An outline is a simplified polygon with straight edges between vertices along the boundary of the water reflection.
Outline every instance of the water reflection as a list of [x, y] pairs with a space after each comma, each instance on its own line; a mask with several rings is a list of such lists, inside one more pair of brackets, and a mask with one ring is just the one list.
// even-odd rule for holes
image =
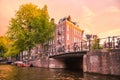
[[84, 80], [120, 80], [120, 77], [118, 76], [106, 76], [108, 75], [104, 76], [106, 75], [93, 74], [84, 73]]
[[53, 69], [37, 68], [33, 68], [35, 67], [31, 68], [19, 67], [8, 65], [0, 65], [0, 80], [120, 80], [120, 78], [116, 77], [108, 76], [96, 75], [86, 74], [82, 75], [84, 74], [80, 71], [76, 71], [78, 72], [75, 71], [71, 71], [62, 69]]
[[52, 78], [51, 76], [51, 80], [82, 80], [83, 78], [83, 73], [80, 71], [73, 71], [62, 69], [49, 69], [49, 70], [53, 76]]

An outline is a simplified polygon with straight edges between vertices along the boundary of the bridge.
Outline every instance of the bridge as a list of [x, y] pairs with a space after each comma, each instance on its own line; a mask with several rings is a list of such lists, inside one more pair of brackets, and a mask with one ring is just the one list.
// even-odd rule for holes
[[75, 52], [69, 52], [60, 54], [54, 55], [49, 56], [50, 59], [55, 59], [51, 61], [55, 63], [51, 63], [54, 64], [58, 64], [56, 65], [57, 67], [54, 66], [54, 68], [61, 68], [58, 66], [62, 66], [62, 68], [64, 68], [72, 70], [79, 70], [83, 68], [83, 57], [85, 53], [86, 55], [87, 51], [79, 51]]
[[[82, 70], [83, 66], [83, 56], [88, 52], [95, 49], [104, 49], [111, 50], [120, 49], [120, 36], [111, 36], [113, 37], [100, 38], [94, 39], [96, 40], [88, 39], [88, 41], [73, 43], [72, 45], [68, 45], [68, 47], [67, 47], [68, 49], [64, 49], [64, 47], [61, 47], [59, 52], [56, 54], [53, 52], [49, 54], [49, 58], [51, 59], [52, 58], [55, 64], [57, 64], [58, 69], [60, 65], [61, 67], [61, 65], [65, 68], [75, 69], [79, 69], [81, 68]], [[54, 49], [53, 51], [55, 51]]]
[[54, 58], [58, 59], [63, 58], [76, 58], [84, 56], [83, 55], [87, 53], [87, 51], [78, 51], [76, 52], [72, 52], [64, 53], [56, 55], [52, 55], [48, 57], [50, 58]]
[[49, 57], [52, 58], [60, 58], [65, 57], [63, 58], [69, 57], [73, 57], [71, 56], [77, 57], [78, 56], [82, 56], [91, 50], [100, 49], [110, 49], [108, 50], [113, 49], [119, 49], [120, 47], [120, 34], [119, 36], [115, 36], [103, 38], [98, 38], [92, 39], [88, 38], [87, 41], [75, 42], [71, 44], [66, 46], [66, 49], [65, 46], [62, 46], [57, 49], [59, 50], [56, 50], [56, 47], [54, 50], [50, 51], [48, 49], [49, 55]]

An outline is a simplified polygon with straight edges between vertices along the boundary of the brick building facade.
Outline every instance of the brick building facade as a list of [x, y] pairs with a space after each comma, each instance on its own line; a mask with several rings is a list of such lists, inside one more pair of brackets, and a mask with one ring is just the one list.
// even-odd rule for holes
[[59, 23], [56, 25], [55, 34], [54, 40], [49, 41], [49, 48], [48, 52], [50, 55], [59, 54], [63, 52], [70, 52], [76, 50], [77, 50], [77, 46], [79, 48], [77, 45], [78, 42], [79, 44], [82, 40], [83, 34], [84, 31], [79, 28], [76, 24], [75, 22], [72, 22], [70, 16], [67, 18], [60, 19]]

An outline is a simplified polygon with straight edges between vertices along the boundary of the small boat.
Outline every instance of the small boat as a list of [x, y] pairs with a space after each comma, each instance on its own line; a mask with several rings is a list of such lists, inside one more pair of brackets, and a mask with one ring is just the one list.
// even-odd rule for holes
[[13, 63], [19, 67], [32, 67], [32, 64], [26, 62], [20, 61], [16, 61]]
[[31, 64], [27, 63], [25, 63], [24, 62], [23, 67], [31, 67]]

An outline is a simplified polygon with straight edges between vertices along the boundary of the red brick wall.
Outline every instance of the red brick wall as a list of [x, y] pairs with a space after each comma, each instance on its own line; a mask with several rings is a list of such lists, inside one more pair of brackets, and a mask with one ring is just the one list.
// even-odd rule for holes
[[92, 51], [88, 53], [85, 55], [84, 54], [83, 63], [83, 71], [86, 72], [97, 73], [111, 75], [120, 75], [120, 50], [116, 51], [111, 51], [99, 50], [95, 50], [97, 51]]
[[[82, 30], [74, 25], [72, 22], [66, 20], [62, 22], [56, 26], [56, 37], [55, 35], [56, 39], [55, 37], [56, 41], [55, 47], [56, 45], [58, 49], [58, 46], [63, 46], [64, 44], [66, 51], [68, 51], [68, 45], [70, 45], [70, 47], [73, 47], [74, 43], [74, 38], [78, 39], [80, 43], [80, 40], [82, 40], [82, 36], [83, 30]], [[57, 40], [62, 38], [60, 37], [63, 36], [65, 37], [63, 38], [62, 39], [62, 44], [60, 44], [62, 45], [58, 44]], [[62, 34], [60, 35], [58, 35], [58, 31], [62, 32]], [[75, 30], [79, 33], [80, 34], [75, 34]], [[63, 28], [64, 26], [64, 30]], [[69, 36], [68, 37], [68, 35], [69, 35]], [[69, 38], [69, 39], [68, 40], [68, 38]], [[57, 53], [56, 52], [56, 54], [57, 54]]]

